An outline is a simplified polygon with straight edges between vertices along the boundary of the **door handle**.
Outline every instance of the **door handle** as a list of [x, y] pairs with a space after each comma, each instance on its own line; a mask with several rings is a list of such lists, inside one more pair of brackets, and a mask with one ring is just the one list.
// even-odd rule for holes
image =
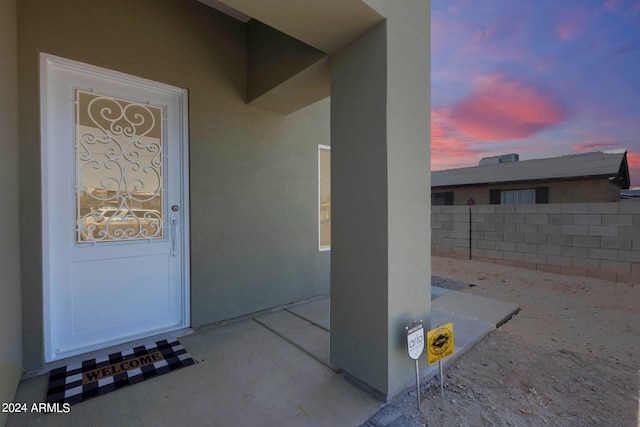
[[176, 217], [171, 217], [170, 219], [171, 231], [171, 245], [170, 256], [175, 257], [179, 255], [179, 252], [177, 244], [178, 236], [178, 218]]

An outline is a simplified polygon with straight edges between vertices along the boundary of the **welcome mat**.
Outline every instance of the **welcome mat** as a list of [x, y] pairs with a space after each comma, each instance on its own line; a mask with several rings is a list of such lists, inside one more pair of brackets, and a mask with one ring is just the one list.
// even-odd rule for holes
[[90, 398], [104, 394], [128, 385], [137, 383], [182, 367], [194, 364], [193, 360], [178, 340], [162, 340], [153, 344], [140, 346], [120, 352], [55, 369], [50, 372], [49, 386], [47, 396], [47, 403], [65, 403], [74, 404]]

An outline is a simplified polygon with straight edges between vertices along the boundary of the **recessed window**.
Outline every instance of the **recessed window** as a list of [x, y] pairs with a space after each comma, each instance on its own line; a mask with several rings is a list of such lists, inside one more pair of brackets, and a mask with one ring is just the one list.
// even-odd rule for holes
[[526, 189], [522, 190], [517, 190], [501, 191], [501, 204], [536, 204], [536, 199], [535, 195], [536, 193], [535, 189]]
[[537, 187], [529, 189], [505, 190], [495, 189], [490, 190], [490, 204], [545, 204], [549, 203], [549, 187]]
[[330, 150], [330, 146], [318, 145], [318, 181], [319, 185], [318, 192], [319, 218], [318, 222], [319, 238], [319, 249], [323, 251], [331, 249], [331, 175]]
[[454, 205], [454, 192], [445, 192], [443, 193], [431, 193], [431, 202], [432, 206], [437, 206]]

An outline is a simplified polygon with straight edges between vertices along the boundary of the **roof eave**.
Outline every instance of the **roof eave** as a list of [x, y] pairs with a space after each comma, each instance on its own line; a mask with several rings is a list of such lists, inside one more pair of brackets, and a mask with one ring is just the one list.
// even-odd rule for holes
[[[580, 181], [596, 179], [608, 179], [612, 176], [609, 174], [602, 174], [598, 175], [589, 175], [569, 177], [546, 178], [540, 179], [517, 180], [503, 181], [496, 181], [477, 183], [467, 183], [443, 185], [432, 185], [431, 189], [443, 189], [467, 187], [482, 187], [494, 185], [511, 185], [529, 183], [535, 184], [565, 181]], [[628, 169], [627, 171], [627, 178], [628, 176]]]
[[625, 152], [622, 159], [618, 173], [616, 177], [615, 183], [620, 186], [621, 189], [630, 189], [630, 176], [627, 158], [627, 152]]

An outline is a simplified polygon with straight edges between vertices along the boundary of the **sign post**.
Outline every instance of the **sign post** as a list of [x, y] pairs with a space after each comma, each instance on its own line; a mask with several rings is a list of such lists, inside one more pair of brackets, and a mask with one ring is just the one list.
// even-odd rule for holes
[[420, 390], [419, 367], [418, 360], [424, 349], [424, 343], [425, 341], [423, 323], [421, 319], [419, 322], [413, 321], [411, 327], [406, 327], [407, 334], [408, 354], [411, 359], [415, 360], [416, 376], [416, 385], [417, 403], [418, 411], [420, 408]]
[[449, 323], [432, 330], [427, 333], [428, 351], [428, 364], [430, 365], [439, 361], [440, 380], [441, 398], [443, 397], [443, 376], [442, 359], [451, 356], [454, 352], [454, 344], [453, 323]]

